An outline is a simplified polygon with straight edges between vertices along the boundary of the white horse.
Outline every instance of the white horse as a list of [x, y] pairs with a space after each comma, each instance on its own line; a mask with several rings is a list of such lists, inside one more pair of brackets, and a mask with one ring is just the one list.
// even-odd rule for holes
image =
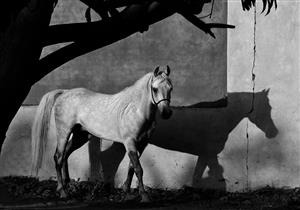
[[79, 88], [68, 90], [55, 90], [44, 95], [38, 107], [32, 129], [32, 173], [37, 175], [42, 163], [43, 153], [46, 142], [51, 116], [55, 118], [57, 138], [57, 145], [54, 157], [58, 183], [57, 189], [61, 197], [66, 197], [65, 185], [70, 181], [69, 175], [67, 159], [72, 152], [80, 147], [90, 139], [92, 135], [98, 138], [123, 143], [130, 159], [130, 163], [138, 179], [139, 185], [139, 192], [143, 202], [147, 202], [149, 199], [144, 189], [142, 177], [143, 171], [139, 161], [139, 157], [153, 131], [155, 127], [155, 117], [157, 109], [163, 119], [169, 119], [172, 113], [170, 106], [171, 91], [173, 87], [169, 77], [170, 69], [167, 65], [165, 70], [161, 71], [158, 67], [152, 72], [145, 75], [137, 81], [131, 86], [116, 94], [110, 95], [93, 92], [83, 88]]

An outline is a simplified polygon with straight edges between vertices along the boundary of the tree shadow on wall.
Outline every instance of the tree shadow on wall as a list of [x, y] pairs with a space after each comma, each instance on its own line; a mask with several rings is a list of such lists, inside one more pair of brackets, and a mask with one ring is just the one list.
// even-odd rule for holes
[[[269, 89], [254, 93], [254, 99], [253, 110], [251, 113], [253, 94], [248, 92], [244, 92], [228, 93], [228, 106], [221, 108], [210, 108], [214, 106], [208, 102], [203, 102], [195, 104], [191, 106], [183, 107], [173, 107], [173, 116], [168, 120], [162, 120], [158, 118], [157, 127], [149, 143], [162, 148], [191, 154], [199, 156], [197, 162], [194, 172], [193, 181], [193, 187], [212, 187], [224, 190], [226, 189], [226, 184], [223, 175], [223, 167], [219, 164], [217, 155], [223, 150], [226, 142], [230, 133], [239, 123], [242, 119], [247, 118], [265, 133], [266, 138], [273, 138], [278, 134], [278, 130], [275, 125], [271, 117], [271, 108], [268, 97]], [[125, 153], [123, 146], [117, 143], [113, 143], [111, 147], [101, 153], [101, 161], [103, 165], [104, 176], [112, 180], [121, 161]], [[204, 178], [203, 174], [207, 166], [208, 168], [208, 176]]]

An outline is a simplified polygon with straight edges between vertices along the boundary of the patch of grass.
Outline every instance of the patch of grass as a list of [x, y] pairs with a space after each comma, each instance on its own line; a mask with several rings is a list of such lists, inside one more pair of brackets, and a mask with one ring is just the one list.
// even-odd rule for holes
[[[248, 192], [225, 192], [214, 190], [209, 190], [195, 189], [190, 187], [186, 187], [176, 190], [170, 190], [147, 188], [147, 191], [152, 201], [150, 207], [162, 207], [181, 206], [185, 204], [189, 206], [198, 205], [205, 209], [300, 209], [300, 188], [287, 189], [281, 188], [280, 189], [267, 186], [267, 187]], [[67, 186], [68, 198], [63, 200], [68, 203], [87, 203], [91, 207], [97, 205], [105, 205], [114, 206], [122, 208], [124, 203], [131, 205], [138, 208], [139, 206], [139, 197], [137, 189], [132, 189], [131, 194], [132, 200], [125, 200], [129, 197], [120, 189], [116, 189], [112, 192], [109, 192], [102, 182], [80, 181], [72, 180]], [[43, 203], [56, 202], [61, 200], [56, 192], [56, 181], [52, 180], [40, 180], [30, 177], [11, 176], [9, 177], [4, 177], [0, 179], [0, 188], [5, 189], [9, 195], [13, 203], [32, 203], [41, 202]]]

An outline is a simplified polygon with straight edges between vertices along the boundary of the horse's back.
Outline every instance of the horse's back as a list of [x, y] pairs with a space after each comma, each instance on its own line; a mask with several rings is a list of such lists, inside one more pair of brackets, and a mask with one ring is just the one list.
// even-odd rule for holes
[[73, 88], [75, 89], [65, 90], [65, 92], [56, 100], [54, 114], [55, 112], [55, 118], [60, 121], [70, 122], [68, 123], [72, 124], [76, 123], [77, 114], [78, 110], [81, 106], [84, 101], [88, 101], [89, 98], [93, 97], [96, 93], [92, 91], [85, 88]]
[[[106, 112], [104, 108], [103, 104], [109, 103], [110, 99], [112, 98], [111, 95], [103, 94], [89, 90], [85, 88], [73, 88], [75, 89], [66, 90], [57, 100], [55, 104], [55, 116], [56, 120], [62, 122], [68, 126], [73, 126], [76, 124], [82, 124], [83, 119], [94, 117], [94, 115], [99, 115], [99, 117]], [[99, 112], [95, 112], [96, 109]]]

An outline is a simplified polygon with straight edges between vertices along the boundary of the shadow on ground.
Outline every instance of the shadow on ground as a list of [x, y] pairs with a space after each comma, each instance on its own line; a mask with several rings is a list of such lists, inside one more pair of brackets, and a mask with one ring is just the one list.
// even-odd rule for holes
[[68, 208], [75, 209], [300, 209], [300, 188], [290, 189], [278, 189], [267, 187], [250, 192], [236, 193], [213, 190], [203, 190], [187, 187], [177, 190], [169, 190], [146, 188], [153, 202], [145, 204], [140, 204], [137, 189], [132, 189], [130, 196], [132, 199], [125, 201], [125, 195], [121, 189], [115, 189], [114, 192], [109, 193], [101, 182], [81, 181], [72, 180], [68, 187], [69, 198], [65, 199], [59, 199], [55, 191], [56, 185], [56, 180], [47, 180], [39, 181], [38, 179], [29, 177], [5, 177], [0, 179], [0, 190], [1, 194], [0, 201], [0, 208], [17, 209], [64, 209]]

